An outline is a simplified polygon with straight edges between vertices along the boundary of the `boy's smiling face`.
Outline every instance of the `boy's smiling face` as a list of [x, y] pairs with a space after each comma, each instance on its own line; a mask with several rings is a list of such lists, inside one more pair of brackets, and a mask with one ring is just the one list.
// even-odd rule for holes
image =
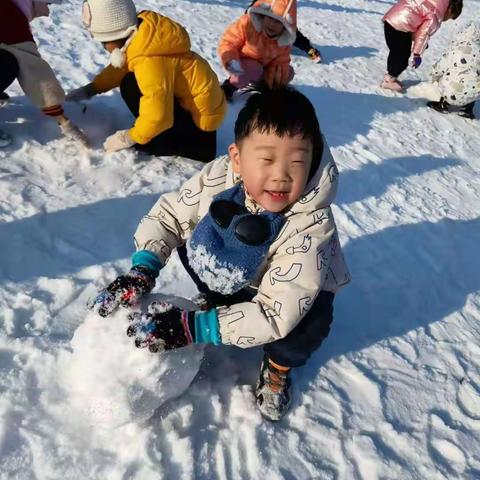
[[274, 133], [260, 132], [255, 130], [238, 144], [233, 144], [228, 148], [234, 171], [241, 175], [246, 191], [256, 202], [266, 210], [272, 212], [280, 212], [295, 202], [302, 194], [307, 183], [312, 159], [313, 148], [311, 140], [304, 138], [300, 135], [280, 137]]

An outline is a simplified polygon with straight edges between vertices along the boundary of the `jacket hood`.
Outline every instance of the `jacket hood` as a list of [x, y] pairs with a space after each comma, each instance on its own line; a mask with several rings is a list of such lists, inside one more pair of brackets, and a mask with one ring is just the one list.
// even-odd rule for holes
[[338, 184], [338, 179], [339, 173], [333, 157], [327, 144], [325, 138], [323, 138], [324, 146], [320, 163], [316, 171], [313, 176], [307, 184], [301, 197], [286, 211], [286, 215], [303, 212], [307, 213], [328, 207], [333, 203], [337, 192]]
[[148, 57], [164, 55], [176, 55], [190, 52], [190, 41], [188, 33], [182, 26], [170, 19], [152, 11], [143, 11], [137, 17], [142, 20], [137, 31], [134, 35], [126, 51], [128, 61], [132, 61], [137, 57]]
[[297, 26], [297, 7], [296, 0], [257, 0], [248, 10], [252, 23], [257, 32], [261, 32], [262, 28], [262, 16], [268, 16], [282, 23], [285, 29], [284, 31], [277, 40], [278, 46], [287, 46], [291, 45], [295, 42]]

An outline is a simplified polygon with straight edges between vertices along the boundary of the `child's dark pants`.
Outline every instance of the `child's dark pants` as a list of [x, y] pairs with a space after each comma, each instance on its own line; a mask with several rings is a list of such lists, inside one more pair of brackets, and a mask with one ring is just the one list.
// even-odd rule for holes
[[[297, 326], [284, 338], [264, 345], [264, 352], [276, 364], [287, 367], [299, 367], [304, 365], [313, 352], [320, 347], [324, 339], [328, 336], [333, 318], [333, 306], [334, 294], [326, 291], [321, 291], [308, 312]], [[217, 306], [229, 306], [237, 303], [250, 302], [254, 296], [253, 292], [244, 289], [231, 295], [224, 295], [211, 291], [206, 284], [202, 282], [189, 265], [185, 247], [183, 246], [178, 249], [179, 256], [184, 267], [196, 284], [200, 292], [205, 295], [209, 308]]]
[[409, 32], [401, 32], [392, 27], [388, 22], [384, 22], [384, 30], [386, 42], [389, 49], [390, 50], [387, 61], [387, 70], [390, 75], [397, 78], [408, 66], [409, 59], [411, 54], [412, 44], [412, 34]]
[[[177, 100], [178, 99], [174, 99], [174, 123], [172, 127], [156, 136], [148, 143], [144, 145], [136, 145], [137, 149], [145, 152], [151, 155], [162, 156], [176, 155], [185, 157], [204, 162], [208, 162], [214, 159], [216, 155], [216, 132], [206, 132], [198, 128], [195, 124], [189, 112], [182, 108]], [[142, 94], [138, 86], [134, 73], [130, 71], [122, 80], [120, 87], [121, 94], [125, 102], [132, 113], [136, 118], [139, 116], [139, 107]]]
[[19, 69], [18, 63], [14, 55], [4, 49], [0, 49], [0, 93], [5, 91], [14, 81], [18, 77]]

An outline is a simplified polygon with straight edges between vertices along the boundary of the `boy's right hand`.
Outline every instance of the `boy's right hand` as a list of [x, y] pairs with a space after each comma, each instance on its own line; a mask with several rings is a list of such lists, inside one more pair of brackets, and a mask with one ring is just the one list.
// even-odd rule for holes
[[65, 97], [66, 101], [75, 102], [79, 102], [90, 99], [92, 97], [97, 93], [92, 83], [86, 85], [73, 90], [68, 93]]
[[95, 297], [88, 300], [87, 305], [88, 308], [97, 312], [100, 316], [105, 317], [112, 313], [119, 305], [126, 307], [132, 306], [138, 302], [139, 298], [153, 289], [155, 282], [153, 273], [146, 267], [138, 266], [132, 268], [127, 274], [120, 276], [105, 288], [100, 291]]

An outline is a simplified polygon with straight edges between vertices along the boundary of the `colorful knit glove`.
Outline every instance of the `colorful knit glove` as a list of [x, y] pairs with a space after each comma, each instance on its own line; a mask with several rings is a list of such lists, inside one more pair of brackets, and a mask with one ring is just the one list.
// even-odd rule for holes
[[195, 343], [211, 343], [217, 345], [221, 343], [216, 308], [206, 312], [189, 312], [183, 311], [169, 304], [153, 302], [148, 309], [148, 313], [135, 312], [129, 316], [132, 323], [127, 330], [127, 335], [134, 338], [136, 348], [147, 348], [153, 353], [176, 349]]
[[97, 312], [100, 316], [105, 317], [109, 315], [120, 305], [127, 307], [131, 306], [137, 303], [140, 297], [151, 291], [155, 283], [155, 275], [151, 270], [143, 266], [134, 266], [127, 274], [120, 276], [97, 294], [98, 295], [91, 299], [86, 303], [88, 308]]

